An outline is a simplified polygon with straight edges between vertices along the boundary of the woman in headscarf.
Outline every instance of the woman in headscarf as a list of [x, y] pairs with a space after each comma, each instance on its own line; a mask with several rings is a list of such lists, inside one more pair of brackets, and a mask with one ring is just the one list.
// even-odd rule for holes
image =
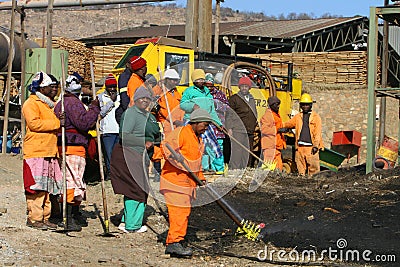
[[[45, 230], [48, 229], [54, 229], [58, 226], [49, 222], [51, 210], [50, 194], [58, 194], [62, 192], [62, 176], [57, 158], [57, 133], [60, 127], [60, 121], [53, 112], [54, 103], [50, 98], [52, 91], [51, 85], [53, 80], [45, 73], [39, 71], [33, 79], [31, 84], [28, 88], [31, 94], [23, 106], [22, 111], [24, 117], [26, 121], [26, 133], [23, 144], [24, 159], [23, 164], [23, 176], [28, 215], [27, 222], [27, 226], [37, 229]], [[59, 119], [64, 120], [64, 116], [62, 114]]]
[[[66, 139], [66, 164], [67, 168], [66, 172], [67, 188], [67, 229], [70, 231], [81, 231], [81, 226], [87, 226], [86, 219], [82, 217], [79, 211], [79, 206], [86, 196], [86, 184], [83, 179], [83, 176], [86, 164], [86, 149], [90, 150], [89, 136], [88, 131], [94, 127], [100, 112], [99, 102], [97, 98], [90, 104], [87, 110], [79, 98], [81, 91], [80, 78], [75, 75], [70, 75], [66, 80], [66, 91], [64, 98]], [[55, 108], [55, 113], [58, 114], [61, 109], [61, 102], [58, 102]], [[61, 149], [61, 136], [59, 133], [59, 149]]]
[[149, 188], [147, 179], [148, 173], [149, 160], [152, 156], [154, 149], [154, 144], [160, 140], [160, 130], [155, 117], [147, 109], [151, 102], [152, 98], [150, 93], [146, 88], [141, 86], [135, 91], [134, 98], [134, 105], [127, 109], [122, 116], [120, 127], [120, 143], [115, 146], [112, 154], [111, 169], [111, 181], [115, 193], [124, 195], [124, 215], [122, 221], [125, 225], [121, 224], [118, 228], [127, 233], [132, 233], [136, 232], [141, 233], [147, 231], [147, 227], [143, 223], [144, 211], [145, 211]]

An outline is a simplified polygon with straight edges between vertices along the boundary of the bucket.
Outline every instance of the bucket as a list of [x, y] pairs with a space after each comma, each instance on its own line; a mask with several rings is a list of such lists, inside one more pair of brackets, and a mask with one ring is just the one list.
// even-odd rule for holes
[[386, 136], [385, 135], [382, 144], [379, 149], [377, 153], [377, 156], [381, 157], [389, 161], [394, 163], [397, 161], [398, 155], [398, 142], [396, 139]]
[[[6, 149], [6, 153], [10, 153], [11, 152], [12, 144], [12, 139], [11, 135], [7, 135], [7, 142]], [[2, 146], [3, 140], [3, 136], [0, 136], [0, 152], [2, 152]]]
[[346, 156], [339, 153], [333, 150], [326, 148], [323, 150], [319, 151], [320, 166], [327, 168], [333, 171], [338, 171], [338, 168], [346, 157]]

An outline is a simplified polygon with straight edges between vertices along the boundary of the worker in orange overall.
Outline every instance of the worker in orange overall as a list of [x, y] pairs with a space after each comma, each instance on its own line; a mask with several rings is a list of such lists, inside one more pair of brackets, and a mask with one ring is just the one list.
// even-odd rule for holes
[[295, 128], [295, 143], [296, 147], [295, 160], [299, 174], [305, 175], [308, 169], [308, 175], [312, 175], [317, 173], [320, 171], [319, 156], [319, 150], [323, 149], [322, 130], [322, 125], [320, 116], [316, 112], [312, 111], [313, 100], [309, 94], [302, 94], [300, 101], [300, 108], [303, 110], [288, 121], [283, 123], [283, 127], [277, 131], [281, 132], [285, 132], [289, 129]]
[[273, 161], [276, 165], [276, 168], [282, 171], [283, 167], [282, 156], [281, 151], [286, 148], [286, 142], [283, 133], [277, 131], [283, 127], [282, 119], [279, 114], [279, 108], [281, 102], [279, 98], [275, 96], [270, 96], [267, 101], [269, 107], [261, 119], [261, 147], [263, 152], [263, 156], [264, 162], [269, 162]]
[[193, 172], [205, 183], [205, 178], [202, 172], [202, 157], [204, 146], [200, 135], [204, 133], [212, 120], [211, 115], [204, 109], [198, 108], [191, 113], [189, 123], [185, 126], [177, 128], [169, 134], [161, 144], [161, 149], [166, 160], [162, 170], [160, 184], [160, 191], [164, 196], [168, 210], [169, 218], [169, 229], [166, 241], [167, 248], [164, 253], [179, 257], [192, 255], [192, 249], [183, 247], [180, 242], [184, 240], [187, 230], [188, 220], [191, 210], [191, 202], [196, 196], [196, 183], [191, 177], [187, 170], [180, 164], [178, 160], [171, 158], [171, 153], [166, 146], [166, 142], [179, 154], [180, 154], [185, 162]]
[[143, 85], [145, 81], [145, 77], [147, 73], [147, 62], [144, 58], [136, 56], [133, 56], [130, 60], [130, 66], [132, 71], [132, 75], [131, 75], [127, 85], [127, 96], [128, 94], [130, 100], [129, 107], [133, 106], [134, 104], [134, 100], [133, 100], [135, 92], [139, 87]]
[[[156, 117], [158, 121], [162, 123], [164, 135], [166, 136], [175, 128], [183, 125], [183, 117], [185, 113], [180, 107], [180, 103], [182, 96], [177, 90], [176, 86], [180, 83], [180, 77], [177, 71], [173, 69], [169, 69], [165, 71], [163, 78], [163, 86], [166, 90], [161, 89], [160, 96], [157, 101], [159, 105], [159, 110]], [[171, 120], [173, 124], [173, 127], [171, 127]]]

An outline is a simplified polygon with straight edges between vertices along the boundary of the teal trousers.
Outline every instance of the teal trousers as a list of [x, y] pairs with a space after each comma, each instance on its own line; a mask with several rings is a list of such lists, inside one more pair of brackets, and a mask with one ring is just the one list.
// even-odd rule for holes
[[[224, 171], [224, 157], [222, 154], [222, 156], [218, 158], [214, 157], [212, 161], [211, 162], [211, 169], [218, 172]], [[221, 149], [222, 152], [223, 150], [223, 140], [222, 138], [218, 138], [217, 140], [219, 145]]]
[[137, 230], [141, 228], [143, 224], [144, 212], [146, 207], [146, 203], [136, 201], [125, 196], [124, 197], [124, 217], [123, 219], [125, 223], [125, 229], [129, 231], [130, 230]]

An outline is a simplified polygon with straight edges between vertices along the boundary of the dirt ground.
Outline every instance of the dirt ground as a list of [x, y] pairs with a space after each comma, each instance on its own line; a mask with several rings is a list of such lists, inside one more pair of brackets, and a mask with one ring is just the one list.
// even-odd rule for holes
[[110, 182], [106, 181], [108, 212], [111, 217], [110, 230], [113, 237], [103, 237], [102, 221], [104, 217], [100, 183], [91, 183], [88, 188], [88, 198], [83, 207], [83, 212], [88, 218], [89, 226], [84, 228], [82, 232], [69, 234], [37, 230], [26, 227], [25, 204], [22, 181], [22, 160], [20, 156], [0, 156], [0, 264], [6, 266], [226, 266], [400, 266], [400, 190], [399, 169], [366, 175], [362, 166], [340, 170], [337, 174], [327, 170], [312, 178], [308, 178], [249, 170], [242, 173], [229, 172], [228, 177], [216, 179], [215, 188], [225, 187], [233, 181], [237, 181], [236, 186], [224, 197], [238, 212], [242, 217], [258, 223], [266, 223], [267, 235], [262, 242], [253, 242], [242, 236], [234, 236], [236, 226], [215, 203], [193, 208], [187, 236], [189, 246], [196, 251], [191, 259], [168, 258], [164, 254], [164, 244], [168, 225], [160, 210], [167, 211], [163, 203], [150, 198], [146, 213], [146, 223], [150, 230], [142, 234], [122, 234], [113, 223], [118, 223], [118, 216], [123, 206], [122, 197], [113, 193]]

